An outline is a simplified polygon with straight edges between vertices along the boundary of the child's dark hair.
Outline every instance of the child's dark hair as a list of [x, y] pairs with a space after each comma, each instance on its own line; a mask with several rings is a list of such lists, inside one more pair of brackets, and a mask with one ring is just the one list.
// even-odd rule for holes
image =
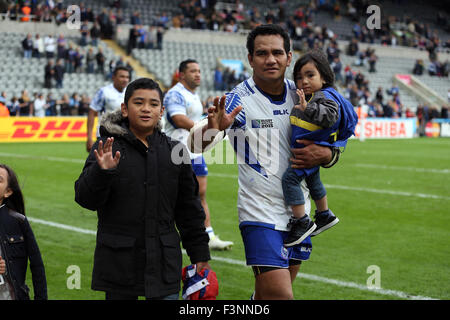
[[275, 24], [267, 24], [265, 25], [261, 25], [256, 27], [248, 34], [246, 46], [249, 54], [253, 57], [254, 50], [255, 38], [259, 35], [280, 35], [283, 39], [283, 43], [286, 54], [290, 53], [290, 39], [287, 31], [280, 26]]
[[131, 82], [127, 87], [125, 93], [124, 103], [128, 108], [128, 102], [135, 90], [142, 89], [156, 90], [159, 94], [160, 100], [162, 106], [163, 100], [163, 93], [158, 83], [153, 80], [149, 78], [140, 78]]
[[315, 49], [308, 52], [296, 61], [293, 71], [293, 78], [295, 82], [297, 82], [300, 71], [305, 64], [312, 62], [316, 67], [323, 80], [326, 81], [322, 88], [334, 87], [335, 77], [334, 73], [331, 68], [325, 55], [324, 52], [319, 49]]
[[25, 208], [23, 196], [17, 177], [14, 171], [8, 166], [4, 164], [0, 164], [0, 168], [6, 169], [7, 175], [7, 184], [9, 189], [11, 189], [12, 193], [9, 197], [4, 199], [3, 202], [8, 208], [13, 210], [24, 215], [25, 215]]

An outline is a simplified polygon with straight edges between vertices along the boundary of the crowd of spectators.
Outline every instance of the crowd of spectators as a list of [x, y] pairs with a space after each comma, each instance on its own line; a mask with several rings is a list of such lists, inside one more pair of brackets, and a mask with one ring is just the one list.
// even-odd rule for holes
[[80, 38], [71, 40], [66, 39], [61, 33], [56, 39], [51, 35], [47, 35], [43, 38], [38, 34], [28, 34], [22, 41], [23, 56], [26, 58], [34, 58], [47, 57], [47, 63], [44, 68], [44, 87], [50, 89], [56, 86], [56, 88], [63, 88], [64, 73], [86, 73], [90, 74], [97, 73], [104, 75], [106, 79], [110, 79], [112, 75], [112, 71], [116, 66], [123, 65], [129, 68], [131, 73], [133, 72], [132, 66], [121, 57], [117, 60], [111, 59], [107, 65], [106, 57], [102, 48], [98, 46], [98, 41], [94, 38], [81, 36]]
[[38, 117], [53, 116], [85, 116], [87, 115], [90, 102], [90, 97], [85, 94], [81, 95], [75, 92], [71, 95], [63, 94], [60, 98], [54, 97], [52, 93], [45, 95], [43, 93], [35, 92], [31, 95], [29, 94], [28, 90], [23, 90], [20, 96], [14, 96], [10, 98], [7, 95], [5, 91], [0, 94], [0, 103], [6, 107], [9, 112], [9, 116], [28, 117], [34, 116]]
[[[133, 48], [162, 49], [162, 35], [167, 28], [182, 28], [205, 29], [216, 31], [237, 32], [243, 29], [249, 29], [264, 23], [279, 23], [286, 27], [293, 41], [294, 48], [304, 51], [308, 49], [321, 48], [326, 52], [330, 63], [336, 75], [337, 83], [345, 88], [347, 97], [355, 105], [368, 104], [372, 115], [385, 117], [408, 116], [412, 114], [404, 109], [398, 92], [391, 93], [384, 101], [384, 93], [377, 91], [373, 98], [368, 86], [369, 82], [362, 73], [353, 71], [350, 66], [343, 66], [339, 56], [341, 52], [337, 44], [338, 35], [324, 25], [320, 26], [314, 22], [318, 11], [328, 11], [335, 19], [350, 18], [354, 23], [352, 30], [353, 36], [345, 50], [345, 54], [355, 57], [355, 65], [368, 65], [368, 72], [376, 72], [377, 55], [371, 47], [364, 51], [358, 49], [359, 42], [374, 43], [378, 42], [384, 45], [408, 45], [429, 52], [429, 63], [427, 68], [422, 60], [418, 60], [412, 70], [413, 74], [423, 74], [426, 70], [431, 75], [448, 76], [449, 62], [439, 62], [438, 55], [439, 50], [449, 47], [449, 43], [441, 43], [435, 30], [431, 29], [429, 25], [415, 21], [407, 17], [383, 17], [380, 29], [368, 29], [360, 20], [366, 16], [366, 9], [369, 4], [368, 0], [311, 0], [307, 6], [299, 5], [292, 13], [286, 10], [287, 1], [283, 0], [275, 0], [278, 10], [265, 10], [263, 14], [258, 6], [247, 7], [239, 0], [222, 8], [215, 8], [216, 1], [179, 1], [180, 15], [169, 15], [164, 12], [158, 14], [149, 26], [143, 25], [138, 9], [129, 17], [123, 17], [120, 1], [114, 1], [114, 8], [103, 8], [102, 13], [96, 17], [90, 8], [80, 4], [82, 25], [80, 31], [81, 39], [78, 47], [67, 48], [62, 56], [58, 50], [53, 69], [59, 64], [64, 64], [64, 72], [104, 72], [104, 63], [100, 66], [97, 58], [98, 52], [92, 52], [92, 46], [87, 53], [83, 51], [84, 46], [89, 43], [96, 49], [96, 39], [107, 37], [112, 33], [107, 30], [112, 26], [113, 31], [117, 24], [128, 23], [133, 25], [130, 32], [127, 50], [129, 55]], [[50, 6], [53, 1], [32, 1], [31, 13], [35, 21], [46, 21], [49, 14], [56, 23], [63, 23], [67, 17], [61, 0]], [[216, 90], [228, 90], [240, 81], [239, 75], [233, 74], [232, 70], [219, 66], [215, 69], [214, 86]], [[29, 57], [44, 54], [49, 57], [47, 50], [42, 51], [42, 43], [38, 45], [34, 44], [31, 53], [29, 40], [25, 39], [23, 44], [24, 48], [24, 56]], [[16, 5], [9, 8], [10, 19], [14, 16], [13, 11], [22, 9]], [[446, 22], [444, 16], [439, 16], [438, 24], [444, 26]], [[55, 78], [57, 87], [63, 84]], [[97, 61], [97, 67], [93, 67], [93, 61]], [[110, 61], [110, 66], [114, 65], [115, 61]], [[88, 28], [88, 22], [93, 26]]]

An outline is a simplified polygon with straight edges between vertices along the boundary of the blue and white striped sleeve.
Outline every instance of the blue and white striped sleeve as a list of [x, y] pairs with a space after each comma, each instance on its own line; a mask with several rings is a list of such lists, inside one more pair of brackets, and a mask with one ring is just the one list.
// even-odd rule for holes
[[168, 115], [171, 117], [175, 115], [179, 115], [180, 114], [185, 115], [187, 114], [186, 109], [186, 102], [184, 97], [180, 92], [176, 91], [169, 91], [164, 98], [163, 104]]
[[[238, 94], [234, 93], [228, 93], [227, 92], [226, 97], [225, 109], [227, 113], [231, 113], [236, 107], [240, 105], [242, 106], [242, 102]], [[234, 122], [231, 126], [230, 129], [245, 129], [246, 120], [245, 119], [245, 112], [243, 108], [235, 118]]]
[[97, 91], [92, 100], [90, 104], [90, 108], [98, 112], [104, 111], [105, 101], [105, 99], [103, 89], [101, 89]]

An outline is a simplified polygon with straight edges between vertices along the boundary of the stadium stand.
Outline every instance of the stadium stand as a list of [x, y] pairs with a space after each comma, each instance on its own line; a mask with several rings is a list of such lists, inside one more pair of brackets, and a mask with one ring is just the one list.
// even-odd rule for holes
[[[436, 17], [437, 10], [421, 1], [405, 6], [403, 1], [378, 0], [373, 3], [382, 6], [383, 28], [370, 39], [359, 36], [357, 40], [361, 52], [371, 45], [377, 55], [376, 72], [370, 72], [367, 60], [361, 65], [355, 65], [358, 56], [347, 56], [346, 48], [350, 40], [355, 37], [355, 23], [359, 22], [362, 27], [367, 16], [363, 13], [368, 3], [359, 0], [341, 1], [280, 1], [266, 0], [216, 1], [215, 8], [201, 8], [200, 3], [175, 0], [138, 0], [118, 1], [102, 0], [96, 1], [62, 0], [50, 11], [53, 22], [60, 26], [67, 18], [63, 10], [69, 5], [79, 5], [82, 9], [82, 18], [88, 20], [91, 27], [93, 20], [109, 19], [114, 29], [109, 40], [98, 42], [106, 58], [105, 67], [106, 71], [110, 61], [116, 62], [121, 57], [130, 59], [134, 68], [143, 67], [167, 89], [171, 84], [179, 62], [189, 57], [198, 60], [202, 66], [203, 82], [198, 92], [202, 99], [222, 94], [224, 90], [214, 90], [214, 70], [222, 59], [241, 60], [248, 71], [247, 53], [244, 44], [248, 29], [257, 24], [271, 21], [285, 24], [293, 38], [294, 61], [306, 50], [312, 46], [326, 49], [332, 39], [337, 41], [343, 70], [348, 64], [354, 72], [360, 72], [367, 81], [372, 98], [379, 87], [385, 92], [393, 86], [393, 77], [397, 74], [411, 74], [417, 58], [424, 60], [424, 72], [416, 78], [435, 91], [440, 97], [447, 99], [449, 84], [448, 76], [449, 58], [449, 37], [446, 15]], [[8, 97], [18, 96], [24, 88], [31, 88], [30, 92], [51, 93], [58, 96], [75, 92], [92, 96], [96, 89], [107, 83], [108, 79], [99, 74], [89, 74], [85, 72], [66, 73], [63, 88], [44, 89], [44, 74], [45, 58], [24, 59], [20, 43], [30, 30], [33, 35], [38, 32], [33, 23], [21, 23], [17, 21], [18, 31], [13, 33], [0, 29], [0, 69], [1, 91], [5, 91]], [[161, 50], [134, 48], [126, 58], [123, 49], [127, 48], [130, 30], [134, 24], [141, 25], [147, 32], [153, 27], [163, 27], [165, 31]], [[433, 52], [446, 72], [439, 77], [428, 75], [428, 69], [431, 64], [428, 45], [435, 42]], [[413, 93], [401, 90], [400, 97], [405, 107], [415, 110], [420, 102]], [[423, 42], [405, 41], [410, 25], [416, 25], [415, 35], [420, 35]], [[80, 38], [79, 31], [65, 35], [68, 40], [78, 45]], [[236, 32], [228, 32], [228, 20], [237, 20]], [[217, 13], [219, 27], [215, 28], [211, 21]], [[43, 21], [46, 8], [43, 13], [31, 19]], [[201, 13], [205, 13], [205, 23], [200, 23]], [[44, 24], [50, 31], [51, 23], [41, 23], [40, 30]], [[176, 18], [182, 16], [180, 25], [176, 25]], [[10, 19], [13, 12], [9, 9], [6, 19]], [[291, 79], [292, 65], [286, 74]], [[342, 92], [346, 92], [346, 87], [338, 87]], [[399, 45], [416, 46], [409, 49]], [[117, 50], [115, 43], [123, 48]], [[58, 36], [61, 29], [53, 33]], [[392, 35], [397, 39], [393, 44]], [[81, 49], [86, 51], [88, 46]]]

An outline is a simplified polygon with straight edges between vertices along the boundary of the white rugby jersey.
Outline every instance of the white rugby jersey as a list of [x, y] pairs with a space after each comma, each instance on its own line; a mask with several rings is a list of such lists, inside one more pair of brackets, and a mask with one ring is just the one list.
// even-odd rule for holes
[[[98, 123], [100, 123], [100, 116], [105, 113], [107, 113], [121, 109], [121, 105], [124, 101], [126, 88], [121, 92], [116, 89], [112, 83], [108, 85], [103, 87], [98, 90], [94, 96], [90, 104], [90, 108], [97, 112], [99, 116]], [[97, 126], [97, 136], [99, 136], [99, 126]]]
[[[238, 159], [239, 180], [238, 200], [237, 204], [240, 224], [255, 224], [264, 225], [279, 230], [288, 230], [287, 225], [292, 214], [290, 207], [285, 205], [281, 182], [283, 174], [290, 164], [289, 159], [292, 155], [290, 148], [290, 139], [291, 129], [289, 115], [297, 99], [295, 84], [291, 80], [285, 79], [285, 98], [281, 101], [274, 101], [257, 87], [251, 77], [237, 86], [227, 95], [226, 106], [227, 114], [240, 104], [244, 109], [236, 116], [234, 124], [226, 131], [231, 143], [236, 152]], [[302, 187], [305, 197], [305, 212], [309, 214], [311, 205], [309, 199], [309, 193], [303, 180]]]
[[[187, 145], [187, 140], [189, 135], [189, 131], [181, 128], [177, 128], [172, 119], [173, 116], [181, 114], [186, 116], [197, 124], [203, 117], [203, 106], [199, 96], [197, 93], [193, 93], [185, 88], [182, 83], [179, 82], [169, 90], [165, 95], [163, 104], [165, 108], [165, 117], [164, 132], [170, 137], [181, 142], [185, 145]], [[202, 155], [200, 154], [194, 154], [189, 151], [191, 160]]]

